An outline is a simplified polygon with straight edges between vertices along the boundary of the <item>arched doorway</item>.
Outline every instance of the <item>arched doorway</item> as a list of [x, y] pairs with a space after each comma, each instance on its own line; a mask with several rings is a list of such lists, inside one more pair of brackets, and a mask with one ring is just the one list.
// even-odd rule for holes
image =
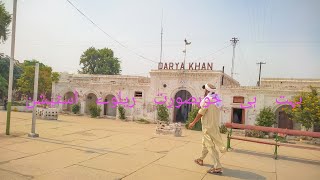
[[289, 119], [289, 117], [285, 111], [283, 110], [286, 108], [292, 109], [293, 108], [289, 105], [285, 105], [281, 106], [275, 111], [277, 123], [278, 128], [289, 129], [293, 129], [294, 127], [294, 123], [293, 121]]
[[[174, 109], [174, 115], [173, 122], [180, 122], [185, 123], [187, 121], [189, 112], [191, 111], [191, 104], [184, 104], [179, 108], [173, 107]], [[183, 101], [184, 101], [190, 98], [191, 98], [191, 93], [186, 90], [181, 90], [177, 92], [174, 98], [175, 102], [175, 105], [173, 106], [178, 106], [178, 103], [176, 101], [179, 96]]]
[[116, 116], [116, 107], [113, 108], [112, 106], [113, 106], [112, 102], [112, 98], [116, 96], [110, 94], [108, 95], [107, 95], [104, 101], [105, 102], [109, 102], [108, 104], [104, 104], [104, 115], [111, 116]]
[[95, 94], [91, 93], [89, 93], [86, 98], [86, 104], [85, 113], [88, 114], [90, 113], [89, 110], [90, 105], [95, 104], [96, 104], [97, 98], [97, 96]]
[[[68, 101], [68, 99], [69, 99], [73, 98], [71, 99], [75, 100], [75, 96], [73, 92], [70, 91], [66, 93], [65, 94], [63, 98], [63, 101]], [[62, 109], [63, 107], [63, 111], [67, 111], [71, 112], [71, 108], [73, 104], [63, 104]]]

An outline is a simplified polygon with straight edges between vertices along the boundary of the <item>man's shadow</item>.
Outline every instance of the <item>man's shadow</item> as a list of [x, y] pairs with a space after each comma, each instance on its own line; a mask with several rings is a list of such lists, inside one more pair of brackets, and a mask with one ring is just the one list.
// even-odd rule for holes
[[[251, 179], [264, 180], [267, 178], [265, 177], [260, 175], [252, 172], [248, 171], [233, 169], [225, 168], [224, 166], [223, 171], [223, 173], [219, 176], [234, 177], [232, 178], [243, 179]], [[211, 169], [212, 165], [206, 164], [205, 164], [203, 165]]]

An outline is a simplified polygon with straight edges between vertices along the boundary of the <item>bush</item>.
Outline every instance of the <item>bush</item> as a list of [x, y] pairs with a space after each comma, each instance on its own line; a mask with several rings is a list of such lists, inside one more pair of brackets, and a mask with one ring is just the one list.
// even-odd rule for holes
[[166, 106], [162, 105], [158, 105], [157, 108], [157, 119], [164, 122], [168, 122], [169, 121], [169, 117], [168, 108]]
[[264, 132], [256, 130], [246, 130], [245, 132], [245, 136], [249, 137], [264, 138], [265, 134]]
[[100, 106], [99, 106], [96, 104], [92, 104], [90, 105], [89, 106], [89, 110], [92, 118], [93, 117], [94, 118], [100, 116], [101, 109]]
[[[193, 108], [192, 106], [192, 110], [189, 113], [187, 122], [186, 123], [185, 127], [188, 128], [189, 124], [194, 120], [198, 113], [199, 109], [198, 107], [194, 106]], [[202, 131], [202, 127], [201, 120], [199, 120], [195, 125], [192, 130], [201, 131]]]
[[270, 127], [274, 125], [275, 123], [276, 125], [276, 116], [274, 112], [272, 111], [271, 107], [264, 107], [260, 112], [257, 117], [256, 119], [256, 123], [255, 123], [257, 126], [261, 126]]
[[12, 104], [12, 106], [26, 106], [26, 103], [25, 102], [13, 101]]
[[125, 107], [119, 106], [118, 109], [119, 114], [119, 118], [122, 120], [125, 120], [126, 119], [125, 112], [126, 112], [124, 108]]
[[223, 124], [219, 127], [220, 133], [225, 134], [227, 133], [227, 127]]
[[138, 120], [137, 119], [137, 123], [145, 124], [149, 124], [151, 123], [147, 120], [142, 118]]
[[80, 111], [80, 104], [75, 104], [73, 105], [72, 105], [71, 109], [74, 114], [78, 114]]

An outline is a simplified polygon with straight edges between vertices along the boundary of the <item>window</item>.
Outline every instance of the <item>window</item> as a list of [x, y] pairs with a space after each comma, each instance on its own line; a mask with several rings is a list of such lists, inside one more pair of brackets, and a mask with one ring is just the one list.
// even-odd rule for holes
[[233, 99], [233, 103], [244, 103], [244, 97], [238, 96], [234, 96]]
[[140, 91], [135, 91], [134, 96], [135, 97], [142, 97], [142, 92]]

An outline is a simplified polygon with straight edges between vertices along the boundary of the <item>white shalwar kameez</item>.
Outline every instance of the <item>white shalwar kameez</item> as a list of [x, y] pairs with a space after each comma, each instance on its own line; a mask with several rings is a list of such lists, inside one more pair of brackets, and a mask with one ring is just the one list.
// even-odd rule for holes
[[[199, 158], [202, 160], [206, 157], [209, 151], [213, 160], [213, 164], [214, 168], [222, 168], [219, 158], [219, 152], [215, 149], [216, 145], [220, 152], [226, 152], [226, 148], [223, 143], [219, 128], [219, 125], [220, 111], [218, 107], [220, 104], [211, 104], [207, 107], [204, 106], [206, 106], [206, 102], [202, 102], [201, 104], [201, 108], [199, 109], [198, 113], [202, 115], [201, 121], [202, 125], [203, 138], [202, 139], [202, 156]], [[211, 102], [215, 94], [211, 95], [206, 96], [209, 97]]]

